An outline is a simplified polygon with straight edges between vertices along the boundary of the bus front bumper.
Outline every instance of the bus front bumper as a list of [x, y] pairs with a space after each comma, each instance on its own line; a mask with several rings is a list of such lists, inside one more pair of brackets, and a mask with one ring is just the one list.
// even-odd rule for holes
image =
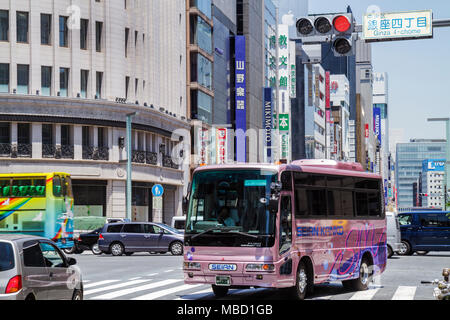
[[[218, 285], [228, 287], [251, 287], [274, 288], [290, 287], [294, 285], [292, 280], [283, 280], [279, 278], [275, 272], [269, 273], [260, 272], [260, 273], [219, 273], [215, 274], [209, 273], [206, 274], [201, 271], [184, 270], [184, 282], [187, 284], [203, 284]], [[228, 278], [230, 282], [227, 284], [218, 284], [218, 281]]]

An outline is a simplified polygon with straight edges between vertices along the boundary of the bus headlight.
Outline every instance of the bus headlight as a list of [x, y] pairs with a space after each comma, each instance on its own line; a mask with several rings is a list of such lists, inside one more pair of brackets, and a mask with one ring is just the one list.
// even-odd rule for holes
[[187, 270], [200, 270], [201, 268], [201, 264], [196, 262], [184, 262], [184, 269]]
[[272, 264], [247, 264], [246, 267], [246, 271], [251, 272], [272, 272], [275, 270], [275, 266]]

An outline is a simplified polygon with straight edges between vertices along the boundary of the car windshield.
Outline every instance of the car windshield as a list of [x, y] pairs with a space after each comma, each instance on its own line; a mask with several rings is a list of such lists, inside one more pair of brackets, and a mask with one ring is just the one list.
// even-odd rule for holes
[[3, 242], [0, 242], [0, 272], [5, 271], [7, 271], [13, 269], [15, 265], [14, 258], [14, 253], [11, 244]]
[[[270, 195], [271, 182], [277, 182], [277, 172], [264, 170], [220, 170], [218, 171], [205, 171], [197, 173], [193, 179], [189, 211], [186, 223], [186, 235], [191, 236], [191, 240], [196, 241], [197, 245], [209, 243], [212, 247], [220, 244], [228, 246], [267, 246], [266, 239], [274, 235], [275, 215], [270, 214], [267, 206]], [[230, 236], [234, 236], [235, 240], [229, 240]]]

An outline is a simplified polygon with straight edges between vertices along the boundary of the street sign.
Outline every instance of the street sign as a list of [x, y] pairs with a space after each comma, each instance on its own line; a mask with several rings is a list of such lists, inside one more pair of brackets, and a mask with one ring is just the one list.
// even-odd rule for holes
[[423, 11], [418, 11], [391, 13], [369, 13], [364, 16], [363, 21], [363, 39], [367, 42], [375, 42], [386, 41], [405, 40], [429, 38], [433, 38], [433, 17], [432, 10], [425, 10]]
[[164, 189], [162, 185], [157, 184], [152, 187], [152, 193], [154, 197], [162, 197], [164, 193]]
[[280, 114], [279, 117], [279, 130], [282, 131], [289, 131], [289, 114]]

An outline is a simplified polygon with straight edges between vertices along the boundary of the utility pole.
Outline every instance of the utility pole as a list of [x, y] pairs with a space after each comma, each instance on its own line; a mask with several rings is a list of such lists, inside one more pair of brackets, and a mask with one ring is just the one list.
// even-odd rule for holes
[[444, 207], [443, 205], [444, 211], [447, 211], [448, 203], [448, 196], [447, 192], [448, 190], [448, 186], [450, 185], [449, 181], [450, 173], [449, 175], [450, 163], [450, 118], [432, 118], [427, 120], [430, 122], [445, 122], [446, 124], [446, 159], [445, 164], [444, 185]]
[[138, 114], [135, 111], [134, 113], [130, 113], [126, 115], [127, 145], [127, 170], [126, 193], [126, 218], [131, 221], [132, 216], [131, 212], [132, 206], [131, 207], [132, 193], [132, 117]]

